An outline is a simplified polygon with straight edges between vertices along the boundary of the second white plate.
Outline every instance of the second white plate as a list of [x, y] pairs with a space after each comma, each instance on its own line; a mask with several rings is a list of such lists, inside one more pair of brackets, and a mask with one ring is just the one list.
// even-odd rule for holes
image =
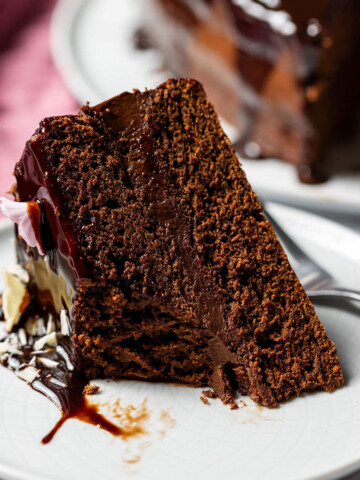
[[[59, 0], [53, 17], [51, 41], [54, 59], [70, 89], [81, 103], [89, 102], [95, 104], [122, 92], [136, 88], [142, 90], [146, 87], [151, 88], [171, 77], [171, 73], [163, 70], [161, 57], [153, 50], [139, 51], [134, 48], [133, 34], [141, 24], [141, 17], [147, 13], [141, 7], [147, 3], [140, 0]], [[338, 175], [321, 185], [304, 185], [299, 182], [293, 167], [277, 160], [255, 161], [242, 161], [248, 177], [255, 190], [265, 198], [305, 207], [358, 214], [360, 210], [360, 175]], [[232, 128], [224, 124], [229, 137], [233, 137]]]

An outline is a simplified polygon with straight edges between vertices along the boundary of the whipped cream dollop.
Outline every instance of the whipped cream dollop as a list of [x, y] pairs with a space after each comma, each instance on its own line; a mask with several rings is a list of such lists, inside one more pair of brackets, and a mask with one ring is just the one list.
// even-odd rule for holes
[[37, 202], [19, 202], [13, 201], [4, 197], [0, 197], [0, 208], [3, 214], [9, 218], [13, 223], [17, 224], [19, 234], [27, 244], [30, 247], [37, 248], [40, 255], [45, 255], [41, 245], [38, 241], [36, 235], [31, 219], [29, 212], [30, 212], [30, 206]]

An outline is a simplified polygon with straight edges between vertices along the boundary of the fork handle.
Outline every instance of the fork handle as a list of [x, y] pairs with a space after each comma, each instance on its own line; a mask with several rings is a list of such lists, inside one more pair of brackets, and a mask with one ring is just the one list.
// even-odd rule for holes
[[345, 298], [353, 300], [360, 302], [360, 291], [334, 287], [335, 288], [321, 290], [307, 291], [308, 296], [311, 298], [332, 297], [336, 297]]

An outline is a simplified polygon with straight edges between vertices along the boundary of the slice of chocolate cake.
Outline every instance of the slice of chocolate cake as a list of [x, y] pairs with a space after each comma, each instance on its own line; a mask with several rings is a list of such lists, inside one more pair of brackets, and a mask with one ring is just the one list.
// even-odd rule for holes
[[[7, 331], [20, 332], [26, 347], [7, 352], [6, 363], [19, 372], [24, 371], [24, 362], [15, 361], [23, 351], [31, 361], [33, 369], [25, 375], [31, 384], [39, 380], [39, 363], [32, 355], [48, 356], [56, 348], [57, 362], [66, 373], [68, 364], [89, 379], [104, 377], [179, 382], [189, 385], [210, 387], [224, 402], [233, 403], [236, 389], [266, 407], [275, 407], [281, 401], [307, 390], [322, 389], [331, 392], [344, 381], [334, 345], [329, 339], [269, 223], [262, 214], [261, 204], [249, 185], [217, 117], [200, 84], [194, 80], [168, 80], [154, 90], [123, 94], [95, 107], [84, 106], [77, 115], [47, 118], [27, 144], [23, 155], [16, 167], [15, 202], [3, 200], [3, 209], [18, 225], [17, 246], [19, 262], [28, 269], [30, 280], [18, 272], [12, 272], [31, 294], [33, 302], [22, 303], [21, 315], [7, 317]], [[52, 358], [47, 357], [49, 379], [57, 375], [50, 371]], [[32, 322], [44, 318], [38, 332]], [[19, 286], [17, 297], [24, 298], [24, 287]], [[17, 289], [9, 284], [7, 296]], [[24, 331], [32, 341], [24, 339]]]
[[321, 181], [334, 171], [353, 169], [360, 170], [360, 130], [359, 126], [360, 106], [360, 70], [357, 57], [360, 46], [360, 3], [355, 0], [149, 0], [143, 22], [152, 44], [161, 51], [167, 65], [175, 75], [194, 77], [203, 83], [206, 91], [219, 113], [236, 127], [238, 134], [237, 145], [241, 154], [254, 158], [274, 157], [283, 159], [298, 167], [300, 178], [305, 182]]

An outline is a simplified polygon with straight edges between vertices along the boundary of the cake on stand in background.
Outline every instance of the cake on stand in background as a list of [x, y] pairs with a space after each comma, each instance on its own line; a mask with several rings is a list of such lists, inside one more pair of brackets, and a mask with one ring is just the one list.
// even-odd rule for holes
[[323, 181], [334, 171], [360, 170], [360, 147], [358, 121], [360, 97], [360, 65], [355, 58], [360, 46], [360, 3], [355, 0], [305, 0], [301, 2], [292, 0], [150, 0], [144, 18], [145, 30], [154, 46], [163, 54], [167, 66], [177, 75], [195, 78], [203, 83], [208, 94], [221, 116], [237, 128], [238, 134], [237, 149], [242, 156], [253, 158], [280, 158], [296, 166], [302, 182], [311, 183]]

